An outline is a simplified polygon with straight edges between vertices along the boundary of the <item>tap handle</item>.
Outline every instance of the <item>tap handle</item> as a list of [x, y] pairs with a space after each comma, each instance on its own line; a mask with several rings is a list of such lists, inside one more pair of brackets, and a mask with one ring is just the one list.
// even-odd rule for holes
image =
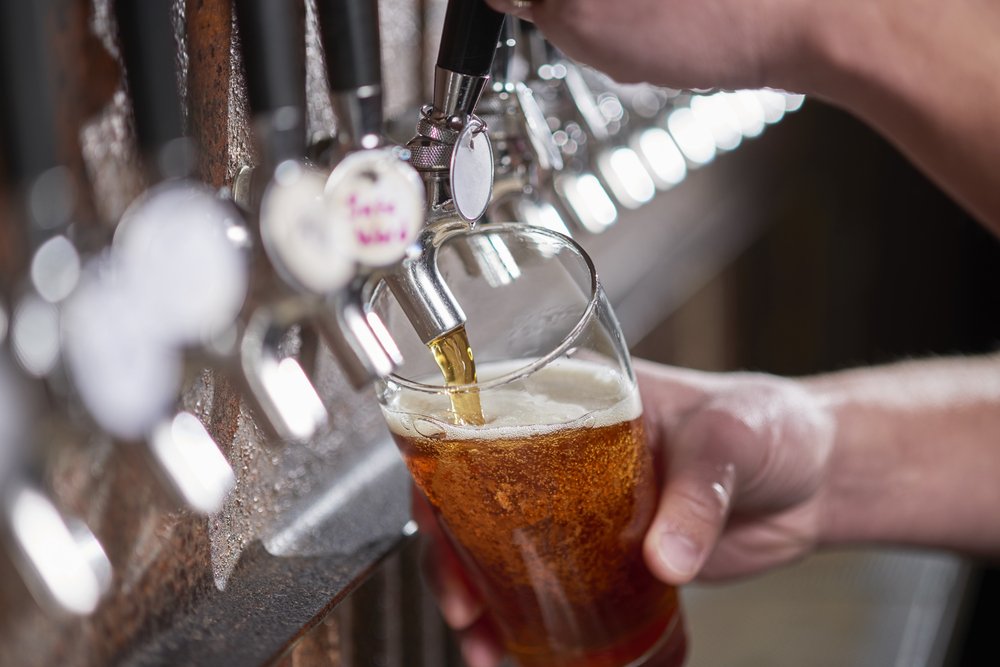
[[364, 87], [381, 85], [381, 66], [378, 10], [376, 0], [317, 0], [317, 10], [321, 37], [326, 56], [327, 69], [330, 88], [333, 92], [349, 91]]
[[492, 9], [482, 0], [449, 0], [437, 62], [438, 67], [461, 74], [479, 77], [485, 77], [489, 75], [505, 15]]
[[54, 93], [52, 83], [44, 16], [47, 3], [18, 0], [0, 0], [0, 119], [6, 178], [15, 183], [28, 180], [59, 164], [54, 132], [55, 122]]
[[262, 137], [270, 161], [275, 165], [286, 159], [301, 157], [305, 150], [304, 113], [305, 72], [304, 61], [304, 23], [299, 25], [299, 15], [292, 0], [236, 0], [234, 4], [237, 22], [242, 42], [249, 103], [252, 113], [260, 119], [267, 118], [269, 136]]
[[145, 153], [158, 157], [161, 151], [173, 142], [183, 138], [183, 126], [180, 97], [177, 88], [175, 57], [176, 49], [172, 29], [169, 0], [116, 0], [115, 7], [122, 53], [130, 92], [132, 98], [139, 145]]

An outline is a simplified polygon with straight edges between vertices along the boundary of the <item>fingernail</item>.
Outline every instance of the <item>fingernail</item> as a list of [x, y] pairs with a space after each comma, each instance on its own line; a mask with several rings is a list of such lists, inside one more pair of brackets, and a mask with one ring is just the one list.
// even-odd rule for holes
[[440, 603], [442, 614], [449, 626], [455, 629], [463, 629], [472, 624], [481, 612], [481, 605], [470, 596], [464, 585], [456, 581], [449, 579], [444, 584]]
[[699, 552], [693, 542], [678, 534], [668, 532], [661, 536], [659, 546], [659, 556], [666, 566], [679, 576], [687, 577], [695, 573], [699, 558]]
[[461, 643], [461, 649], [462, 655], [468, 667], [495, 667], [499, 663], [503, 656], [497, 652], [493, 646], [487, 641], [475, 635], [471, 635], [464, 638]]

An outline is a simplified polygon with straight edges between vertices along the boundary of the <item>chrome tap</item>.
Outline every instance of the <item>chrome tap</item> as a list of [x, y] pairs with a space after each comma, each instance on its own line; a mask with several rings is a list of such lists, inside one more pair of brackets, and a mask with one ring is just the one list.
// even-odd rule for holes
[[[305, 374], [293, 359], [281, 359], [277, 346], [282, 335], [294, 324], [313, 327], [330, 347], [352, 385], [359, 389], [375, 378], [389, 375], [401, 358], [375, 316], [367, 316], [360, 307], [365, 265], [384, 243], [363, 247], [356, 243], [358, 230], [367, 231], [366, 225], [337, 209], [337, 197], [322, 170], [305, 159], [303, 54], [291, 5], [261, 0], [241, 0], [235, 3], [237, 20], [242, 35], [249, 96], [256, 138], [264, 156], [263, 170], [270, 177], [260, 201], [259, 232], [267, 260], [285, 284], [250, 316], [241, 344], [241, 363], [247, 383], [269, 420], [285, 439], [306, 440], [326, 422], [326, 412]], [[352, 86], [337, 97], [344, 143], [352, 149], [377, 148], [381, 145], [381, 95], [377, 80]], [[360, 171], [379, 175], [392, 170], [399, 159], [382, 151]], [[309, 397], [308, 401], [288, 400], [299, 392]], [[417, 226], [403, 217], [402, 227]], [[355, 206], [363, 193], [355, 192]], [[321, 15], [327, 8], [320, 2]], [[350, 209], [351, 201], [342, 202]]]
[[493, 222], [518, 221], [570, 235], [562, 215], [553, 204], [552, 180], [564, 167], [562, 155], [555, 142], [547, 120], [531, 89], [524, 81], [530, 62], [518, 20], [505, 21], [489, 85], [479, 105], [480, 116], [489, 127], [494, 150], [495, 185], [487, 219]]
[[75, 615], [85, 615], [94, 611], [111, 582], [111, 565], [100, 543], [84, 523], [59, 508], [43, 485], [44, 451], [40, 438], [39, 425], [52, 422], [41, 414], [38, 387], [17, 372], [0, 348], [0, 533], [14, 563], [34, 597], [43, 608]]
[[76, 397], [87, 410], [95, 428], [122, 442], [144, 441], [154, 467], [153, 472], [178, 502], [205, 513], [217, 510], [234, 482], [234, 473], [209, 433], [193, 414], [175, 411], [186, 364], [211, 356], [230, 354], [247, 288], [246, 230], [236, 209], [207, 188], [186, 179], [195, 155], [183, 133], [176, 84], [169, 2], [158, 0], [121, 0], [115, 3], [125, 66], [133, 103], [138, 141], [147, 166], [147, 180], [154, 185], [129, 206], [119, 222], [109, 249], [88, 258], [79, 274], [79, 284], [61, 306], [63, 352]]
[[453, 233], [469, 229], [485, 214], [491, 199], [493, 184], [493, 154], [485, 123], [474, 113], [486, 86], [504, 18], [480, 0], [449, 0], [435, 74], [433, 103], [422, 108], [416, 135], [406, 145], [412, 155], [410, 161], [423, 179], [426, 193], [426, 226], [418, 238], [419, 252], [405, 259], [383, 277], [423, 343], [429, 343], [463, 325], [466, 319], [464, 312], [440, 274], [437, 265], [437, 251], [442, 241]]
[[[66, 398], [66, 383], [60, 356], [60, 306], [76, 286], [81, 258], [70, 237], [75, 207], [75, 187], [70, 172], [58, 160], [55, 115], [48, 58], [46, 23], [42, 3], [2, 2], [0, 6], [0, 120], [5, 174], [11, 183], [12, 205], [10, 213], [23, 248], [30, 261], [23, 271], [28, 277], [5, 286], [0, 297], [0, 535], [28, 587], [42, 606], [78, 616], [92, 612], [110, 583], [111, 567], [100, 544], [85, 524], [60, 510], [43, 484], [43, 473], [52, 450], [64, 444], [61, 439], [37, 427], [63, 420], [56, 410]], [[12, 355], [21, 371], [9, 360]]]

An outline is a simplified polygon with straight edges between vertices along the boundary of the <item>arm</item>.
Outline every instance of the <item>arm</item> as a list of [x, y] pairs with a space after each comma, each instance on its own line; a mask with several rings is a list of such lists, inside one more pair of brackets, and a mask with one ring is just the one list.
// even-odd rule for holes
[[805, 382], [834, 414], [838, 425], [836, 442], [830, 461], [820, 542], [826, 544], [889, 542], [948, 548], [971, 554], [1000, 557], [1000, 356], [981, 358], [959, 358], [907, 363], [864, 371], [848, 371], [819, 377]]
[[517, 9], [507, 0], [488, 0], [495, 8], [533, 20], [552, 41], [569, 55], [624, 81], [644, 81], [687, 88], [745, 88], [767, 86], [817, 95], [856, 114], [887, 137], [922, 170], [1000, 236], [1000, 125], [994, 111], [1000, 107], [1000, 4], [989, 0], [690, 0], [538, 0], [528, 9]]
[[879, 542], [948, 548], [974, 554], [1000, 557], [1000, 356], [930, 360], [842, 372], [795, 380], [755, 374], [704, 374], [639, 362], [641, 385], [656, 446], [667, 452], [666, 483], [661, 505], [646, 540], [646, 560], [653, 573], [671, 583], [686, 583], [700, 570], [700, 578], [715, 579], [752, 573], [794, 559], [820, 546]]

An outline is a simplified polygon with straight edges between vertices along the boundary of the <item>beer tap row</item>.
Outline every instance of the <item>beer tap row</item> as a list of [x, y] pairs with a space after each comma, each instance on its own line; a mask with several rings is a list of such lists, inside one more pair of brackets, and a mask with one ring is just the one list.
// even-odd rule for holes
[[[176, 73], [176, 47], [168, 0], [115, 0], [122, 61], [147, 188], [127, 209], [111, 233], [96, 236], [73, 221], [74, 199], [80, 187], [59, 159], [45, 1], [1, 0], [0, 5], [0, 119], [10, 230], [4, 237], [26, 261], [4, 267], [0, 319], [0, 524], [7, 550], [40, 603], [74, 614], [90, 614], [112, 582], [111, 564], [93, 533], [46, 490], [45, 468], [53, 450], [97, 437], [120, 447], [140, 447], [157, 480], [178, 504], [208, 515], [220, 509], [237, 476], [200, 415], [178, 408], [183, 385], [207, 367], [231, 380], [273, 443], [306, 442], [333, 425], [309, 368], [281, 348], [288, 331], [309, 329], [329, 348], [355, 389], [389, 376], [401, 361], [399, 348], [368, 303], [380, 282], [390, 289], [422, 343], [429, 345], [462, 327], [466, 316], [436, 267], [437, 249], [444, 240], [484, 222], [519, 222], [569, 234], [599, 234], [618, 221], [620, 211], [639, 208], [698, 168], [801, 105], [801, 97], [774, 91], [677, 91], [646, 85], [621, 85], [560, 55], [533, 26], [496, 13], [480, 1], [449, 1], [430, 103], [420, 110], [414, 138], [397, 146], [383, 132], [381, 58], [376, 0], [315, 0], [337, 130], [333, 149], [317, 160], [307, 144], [301, 16], [287, 3], [234, 0], [259, 163], [241, 170], [231, 188], [220, 192], [191, 178], [197, 148], [185, 132]], [[469, 243], [468, 262], [517, 269], [500, 247]]]

